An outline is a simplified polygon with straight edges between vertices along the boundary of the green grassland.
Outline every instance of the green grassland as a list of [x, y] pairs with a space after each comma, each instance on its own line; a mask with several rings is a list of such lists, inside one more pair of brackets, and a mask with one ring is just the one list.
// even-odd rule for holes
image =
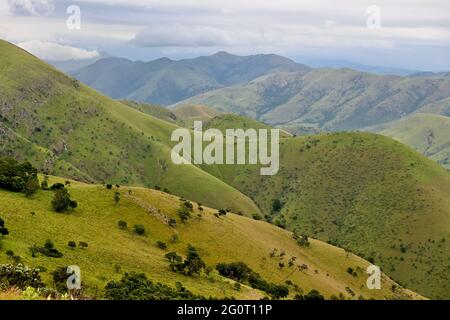
[[367, 129], [393, 138], [401, 142], [410, 146], [424, 155], [436, 161], [449, 170], [450, 170], [450, 118], [445, 116], [434, 114], [415, 113], [400, 120], [377, 126]]
[[[392, 286], [396, 284], [383, 275], [381, 290], [368, 290], [365, 285], [367, 277], [365, 271], [369, 263], [353, 254], [311, 238], [309, 247], [300, 247], [292, 237], [291, 233], [270, 224], [230, 213], [219, 218], [213, 214], [218, 211], [204, 207], [202, 212], [195, 203], [191, 219], [185, 224], [180, 222], [176, 213], [182, 202], [177, 197], [158, 191], [141, 188], [120, 187], [121, 201], [116, 205], [113, 199], [114, 191], [100, 185], [90, 185], [73, 181], [68, 188], [73, 199], [78, 200], [78, 208], [63, 214], [51, 211], [50, 203], [53, 195], [52, 191], [40, 191], [29, 200], [21, 194], [0, 190], [0, 215], [5, 221], [11, 234], [1, 239], [0, 263], [11, 262], [5, 255], [6, 250], [13, 250], [25, 264], [34, 267], [44, 267], [48, 270], [42, 274], [44, 280], [51, 286], [51, 272], [60, 266], [77, 265], [81, 267], [86, 293], [100, 298], [105, 284], [112, 279], [119, 279], [125, 272], [134, 271], [146, 273], [151, 280], [173, 286], [179, 281], [188, 289], [197, 294], [216, 297], [232, 296], [238, 299], [258, 299], [264, 297], [263, 293], [244, 285], [240, 291], [233, 290], [233, 281], [224, 278], [214, 271], [208, 276], [190, 277], [172, 272], [164, 255], [171, 250], [185, 256], [187, 244], [192, 244], [208, 265], [214, 268], [217, 263], [243, 261], [267, 280], [282, 285], [289, 279], [305, 292], [317, 288], [326, 298], [341, 293], [348, 299], [358, 299], [361, 294], [364, 298], [387, 299], [415, 299], [421, 297], [398, 286], [393, 293]], [[48, 239], [52, 240], [64, 256], [58, 259], [41, 256], [31, 257], [29, 247], [35, 244], [42, 245]], [[83, 241], [88, 243], [88, 248], [70, 249], [67, 245], [69, 241]], [[134, 224], [144, 225], [147, 233], [143, 236], [135, 235], [131, 229]], [[285, 252], [285, 257], [269, 256], [274, 248]], [[118, 226], [119, 219], [128, 222], [128, 230], [121, 230]], [[169, 246], [165, 251], [156, 246], [156, 241], [163, 241]], [[288, 268], [287, 261], [293, 256], [298, 257], [294, 266]], [[169, 218], [177, 219], [177, 225], [172, 228], [166, 223]], [[358, 272], [356, 276], [346, 273], [349, 266]], [[299, 272], [297, 265], [306, 264], [309, 269]], [[51, 178], [50, 182], [64, 182], [66, 179]], [[175, 243], [170, 240], [175, 233], [179, 236]], [[279, 268], [279, 261], [287, 264], [284, 268]], [[290, 299], [296, 294], [291, 286]], [[116, 265], [120, 266], [120, 272], [116, 271]]]
[[[345, 248], [361, 256], [374, 259], [375, 263], [381, 265], [386, 273], [404, 285], [426, 296], [436, 298], [449, 298], [450, 250], [448, 243], [450, 239], [450, 174], [437, 164], [398, 142], [382, 136], [366, 133], [337, 133], [282, 139], [280, 147], [280, 170], [278, 174], [270, 177], [260, 176], [258, 166], [237, 166], [227, 165], [202, 167], [251, 197], [260, 207], [265, 214], [270, 214], [274, 223]], [[271, 213], [273, 199], [279, 199], [284, 205], [279, 213]]]
[[193, 166], [174, 166], [170, 158], [171, 144], [170, 139], [172, 131], [179, 127], [174, 124], [161, 120], [103, 96], [60, 72], [26, 52], [4, 41], [0, 41], [0, 130], [9, 134], [1, 137], [0, 155], [7, 155], [19, 159], [27, 159], [40, 169], [51, 174], [76, 178], [88, 182], [108, 182], [149, 187], [159, 186], [179, 195], [184, 196], [211, 206], [231, 209], [235, 211], [258, 211], [257, 206], [247, 197], [218, 179]]

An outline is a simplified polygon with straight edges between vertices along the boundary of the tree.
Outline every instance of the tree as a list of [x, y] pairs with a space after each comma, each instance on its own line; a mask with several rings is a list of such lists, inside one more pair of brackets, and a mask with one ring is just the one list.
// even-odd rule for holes
[[120, 220], [118, 223], [119, 228], [122, 230], [126, 230], [127, 228], [127, 222]]
[[322, 296], [317, 290], [313, 289], [308, 294], [304, 296], [304, 300], [324, 300], [323, 294]]
[[69, 209], [69, 208], [74, 209], [77, 207], [77, 202], [70, 199], [70, 194], [69, 194], [67, 189], [63, 188], [64, 189], [57, 189], [55, 192], [52, 202], [53, 209], [57, 212], [63, 212]]
[[170, 227], [175, 227], [177, 222], [176, 221], [176, 220], [172, 218], [170, 219], [169, 219], [168, 223]]
[[69, 241], [68, 243], [68, 247], [72, 248], [70, 249], [75, 249], [76, 247], [77, 246], [75, 241]]
[[115, 191], [114, 196], [114, 200], [116, 204], [117, 205], [120, 201], [121, 197], [121, 193], [117, 191]]
[[11, 158], [0, 158], [0, 188], [1, 188], [15, 192], [27, 193], [31, 195], [35, 191], [35, 185], [39, 186], [39, 183], [37, 175], [37, 169], [35, 168], [28, 162], [19, 163], [19, 162]]
[[26, 182], [24, 191], [25, 195], [27, 198], [30, 197], [39, 190], [39, 183], [38, 179], [28, 179], [28, 181]]
[[145, 233], [145, 227], [142, 225], [134, 225], [133, 229], [136, 234], [140, 235], [144, 235]]
[[80, 248], [84, 249], [88, 247], [88, 243], [81, 241], [80, 240], [79, 244], [78, 244]]
[[167, 249], [167, 244], [162, 241], [157, 241], [156, 246], [157, 244], [157, 247], [163, 250]]
[[281, 201], [278, 199], [274, 199], [272, 205], [272, 211], [274, 212], [278, 212], [282, 209], [283, 205]]
[[3, 219], [1, 217], [0, 220], [0, 236], [4, 236], [9, 235], [9, 230], [5, 227], [5, 223]]
[[111, 190], [113, 186], [111, 185], [113, 184], [107, 184], [106, 187], [108, 190]]
[[187, 220], [191, 217], [191, 213], [187, 207], [183, 206], [182, 205], [178, 211], [178, 215], [181, 220], [182, 223], [186, 223]]

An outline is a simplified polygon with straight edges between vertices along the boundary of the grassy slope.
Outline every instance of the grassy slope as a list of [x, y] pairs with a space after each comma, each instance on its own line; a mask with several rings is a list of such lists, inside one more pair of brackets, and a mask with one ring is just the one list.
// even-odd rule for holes
[[383, 76], [363, 73], [348, 69], [317, 69], [307, 73], [280, 73], [262, 76], [248, 83], [236, 85], [207, 92], [180, 102], [184, 103], [205, 104], [223, 112], [231, 112], [239, 114], [243, 114], [270, 124], [279, 126], [298, 134], [311, 133], [319, 131], [339, 131], [360, 129], [365, 127], [399, 119], [404, 115], [417, 111], [431, 113], [448, 114], [448, 103], [450, 88], [450, 81], [443, 79], [413, 78], [393, 76]]
[[171, 110], [161, 106], [145, 103], [141, 103], [133, 101], [127, 100], [121, 100], [122, 103], [139, 111], [150, 115], [154, 117], [165, 121], [171, 123], [176, 124], [180, 126], [184, 126], [184, 121], [176, 116]]
[[[110, 99], [78, 83], [24, 51], [4, 41], [0, 41], [0, 104], [1, 124], [0, 129], [8, 131], [11, 137], [0, 146], [0, 154], [29, 159], [39, 168], [54, 174], [92, 181], [103, 181], [116, 183], [151, 187], [158, 185], [175, 193], [212, 206], [228, 208], [238, 211], [259, 211], [254, 203], [236, 190], [194, 166], [174, 166], [170, 158], [171, 148], [170, 135], [177, 126], [145, 114], [116, 101]], [[36, 156], [31, 156], [25, 145], [32, 145]], [[18, 136], [27, 143], [22, 144], [13, 136]], [[194, 188], [190, 187], [197, 181], [202, 181]]]
[[[450, 239], [450, 175], [437, 164], [396, 141], [381, 136], [364, 133], [343, 133], [283, 139], [280, 148], [280, 172], [274, 177], [260, 177], [257, 166], [218, 166], [205, 168], [251, 197], [266, 213], [270, 212], [273, 199], [279, 199], [286, 204], [280, 213], [275, 215], [274, 221], [280, 221], [290, 228], [325, 241], [329, 241], [366, 257], [372, 257], [392, 277], [408, 287], [430, 297], [450, 297], [449, 275], [450, 251], [448, 243]], [[400, 252], [400, 244], [406, 247], [406, 253]]]
[[194, 121], [201, 121], [205, 122], [210, 120], [217, 116], [220, 116], [222, 113], [214, 109], [208, 107], [204, 105], [196, 104], [183, 104], [185, 105], [180, 105], [172, 109], [172, 111], [178, 118], [183, 119], [185, 127], [192, 128]]
[[445, 167], [450, 170], [450, 118], [440, 115], [416, 113], [397, 121], [368, 129], [393, 138], [412, 147], [424, 155], [436, 161]]
[[[66, 214], [54, 213], [50, 208], [52, 193], [41, 191], [28, 200], [22, 195], [0, 190], [0, 213], [10, 231], [10, 235], [1, 240], [0, 263], [8, 262], [4, 251], [13, 250], [28, 266], [45, 266], [49, 271], [43, 274], [46, 281], [50, 280], [49, 272], [60, 266], [75, 264], [81, 267], [83, 280], [89, 293], [100, 292], [108, 280], [120, 278], [123, 272], [132, 271], [145, 272], [151, 279], [173, 286], [178, 280], [195, 293], [219, 297], [233, 296], [239, 299], [258, 299], [263, 296], [261, 292], [244, 286], [240, 292], [233, 290], [232, 282], [222, 278], [215, 272], [208, 278], [204, 275], [199, 278], [191, 278], [171, 272], [164, 258], [169, 249], [185, 255], [188, 242], [195, 246], [208, 265], [213, 267], [219, 262], [230, 262], [243, 261], [268, 280], [280, 284], [289, 279], [306, 291], [317, 289], [327, 297], [341, 293], [350, 298], [345, 287], [350, 287], [355, 293], [355, 299], [362, 295], [366, 298], [372, 297], [378, 299], [419, 297], [407, 291], [399, 290], [394, 294], [391, 290], [393, 282], [383, 275], [382, 290], [367, 290], [365, 286], [367, 262], [343, 250], [312, 239], [309, 248], [299, 247], [288, 232], [267, 223], [232, 214], [219, 218], [214, 217], [215, 210], [205, 208], [201, 218], [197, 217], [199, 212], [196, 204], [194, 216], [185, 226], [179, 222], [174, 230], [165, 223], [166, 218], [177, 218], [176, 211], [181, 203], [178, 198], [161, 192], [148, 189], [121, 187], [122, 201], [116, 206], [113, 200], [114, 191], [100, 186], [71, 182], [70, 193], [80, 206], [73, 212]], [[40, 256], [32, 259], [27, 248], [34, 244], [42, 244], [49, 237], [64, 254], [62, 259], [53, 259]], [[275, 248], [286, 251], [285, 264], [292, 255], [297, 257], [296, 265], [306, 263], [310, 269], [303, 273], [293, 267], [280, 270], [278, 264], [281, 258], [270, 258], [270, 252]], [[90, 246], [86, 249], [68, 249], [68, 241], [86, 241]], [[146, 235], [142, 237], [133, 234], [130, 229], [135, 224], [143, 224], [147, 230]], [[129, 230], [123, 231], [116, 226], [119, 219], [128, 222]], [[169, 244], [165, 252], [155, 246], [159, 239]], [[349, 275], [346, 271], [349, 266], [359, 271], [356, 277]], [[170, 239], [175, 232], [179, 235], [178, 243], [171, 243]], [[121, 273], [115, 273], [115, 264], [121, 265]], [[62, 180], [52, 177], [51, 182]]]

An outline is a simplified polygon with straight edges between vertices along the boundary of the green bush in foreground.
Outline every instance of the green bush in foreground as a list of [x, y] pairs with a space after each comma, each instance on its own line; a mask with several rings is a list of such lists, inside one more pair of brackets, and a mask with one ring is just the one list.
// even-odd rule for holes
[[44, 283], [43, 283], [39, 274], [39, 269], [30, 268], [21, 264], [14, 265], [8, 264], [0, 265], [0, 284], [6, 288], [12, 287], [16, 287], [24, 291], [27, 287], [40, 288], [44, 287]]
[[147, 278], [145, 274], [132, 272], [133, 273], [126, 273], [120, 281], [110, 281], [105, 288], [105, 298], [112, 300], [200, 300], [205, 299], [204, 297], [195, 295], [184, 288], [181, 284], [177, 284], [177, 288], [173, 288], [159, 283], [154, 283]]

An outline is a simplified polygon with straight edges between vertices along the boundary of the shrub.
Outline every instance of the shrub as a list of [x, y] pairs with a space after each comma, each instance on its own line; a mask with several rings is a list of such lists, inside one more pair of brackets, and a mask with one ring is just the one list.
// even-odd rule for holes
[[176, 221], [175, 219], [169, 219], [168, 223], [170, 227], [175, 227], [177, 222]]
[[272, 211], [276, 213], [280, 211], [281, 210], [283, 206], [282, 202], [278, 199], [274, 199], [272, 203]]
[[163, 250], [167, 249], [167, 244], [161, 241], [157, 241], [156, 246], [157, 244], [157, 247]]
[[72, 248], [70, 249], [75, 249], [76, 247], [77, 246], [75, 241], [69, 241], [68, 243], [68, 247]]
[[107, 184], [106, 187], [108, 190], [111, 190], [113, 186], [111, 185], [113, 184]]
[[182, 273], [189, 276], [198, 275], [200, 274], [202, 270], [206, 268], [206, 264], [204, 262], [198, 254], [196, 249], [188, 244], [188, 252], [187, 257], [183, 262], [181, 257], [174, 252], [171, 252], [165, 255], [166, 259], [170, 262], [170, 266], [173, 271], [176, 272]]
[[0, 219], [0, 236], [2, 237], [8, 235], [9, 235], [9, 230], [5, 227], [5, 223], [3, 219], [1, 217]]
[[260, 214], [256, 213], [252, 215], [253, 219], [258, 221], [262, 220], [262, 216]]
[[63, 212], [69, 209], [69, 208], [73, 210], [77, 207], [77, 202], [70, 199], [70, 194], [69, 194], [67, 189], [63, 188], [64, 189], [57, 189], [55, 192], [54, 197], [52, 201], [52, 205], [53, 209], [57, 212]]
[[140, 235], [144, 235], [146, 230], [145, 231], [145, 227], [142, 225], [134, 225], [133, 229], [136, 234]]
[[191, 217], [191, 213], [187, 207], [183, 206], [181, 206], [177, 213], [182, 223], [186, 223], [187, 220]]
[[121, 193], [117, 191], [115, 191], [114, 196], [114, 200], [117, 205], [120, 201], [121, 197]]
[[0, 188], [1, 188], [15, 192], [27, 193], [27, 197], [37, 191], [35, 187], [39, 188], [39, 183], [37, 175], [37, 169], [35, 168], [28, 162], [19, 163], [19, 162], [13, 159], [9, 158], [0, 158]]
[[219, 217], [220, 216], [226, 216], [227, 215], [227, 211], [225, 209], [222, 209], [218, 210]]
[[288, 296], [290, 290], [285, 286], [277, 285], [269, 283], [265, 280], [258, 274], [248, 267], [245, 263], [241, 262], [235, 263], [221, 263], [217, 264], [216, 268], [221, 275], [239, 282], [247, 283], [253, 288], [261, 290], [267, 293], [274, 298], [279, 299]]
[[7, 287], [16, 287], [24, 291], [27, 287], [40, 288], [44, 287], [44, 284], [41, 280], [38, 269], [30, 268], [26, 266], [20, 264], [16, 265], [4, 264], [0, 266], [0, 283]]
[[65, 185], [61, 183], [56, 183], [54, 184], [49, 188], [54, 191], [56, 190], [60, 190], [65, 188]]
[[120, 220], [118, 223], [119, 228], [122, 230], [126, 230], [127, 228], [127, 222]]
[[303, 297], [305, 301], [306, 300], [325, 300], [323, 296], [318, 291], [313, 289], [307, 294]]
[[48, 239], [45, 243], [43, 247], [33, 246], [34, 249], [35, 247], [36, 252], [38, 252], [48, 257], [55, 258], [60, 258], [64, 255], [56, 249], [52, 241]]
[[83, 249], [88, 248], [88, 243], [81, 241], [80, 241], [78, 245], [79, 245], [79, 247]]
[[194, 295], [189, 291], [184, 288], [181, 284], [177, 284], [177, 288], [173, 288], [159, 283], [154, 283], [147, 278], [145, 274], [141, 273], [140, 274], [132, 272], [133, 273], [126, 273], [119, 282], [111, 281], [105, 286], [105, 298], [112, 300], [204, 300], [204, 297]]
[[61, 266], [63, 267], [59, 267], [56, 269], [51, 273], [53, 281], [53, 283], [56, 289], [59, 293], [66, 293], [68, 290], [67, 285], [67, 281], [70, 276], [70, 275], [67, 271], [67, 266]]

